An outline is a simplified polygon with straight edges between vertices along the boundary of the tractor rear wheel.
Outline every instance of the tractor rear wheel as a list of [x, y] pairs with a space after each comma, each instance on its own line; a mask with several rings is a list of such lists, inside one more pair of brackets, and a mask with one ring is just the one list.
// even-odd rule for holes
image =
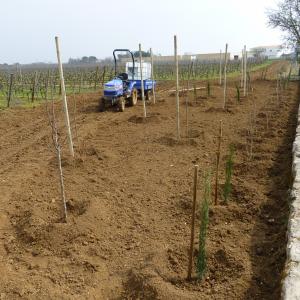
[[125, 99], [122, 97], [121, 97], [118, 102], [118, 108], [120, 112], [124, 112], [125, 108]]
[[101, 97], [99, 101], [99, 111], [102, 112], [105, 110], [105, 99]]
[[150, 102], [152, 101], [152, 91], [151, 90], [147, 90], [146, 93], [146, 100]]
[[130, 106], [135, 106], [137, 103], [138, 94], [137, 89], [134, 88], [132, 91], [131, 97], [129, 98], [129, 102]]

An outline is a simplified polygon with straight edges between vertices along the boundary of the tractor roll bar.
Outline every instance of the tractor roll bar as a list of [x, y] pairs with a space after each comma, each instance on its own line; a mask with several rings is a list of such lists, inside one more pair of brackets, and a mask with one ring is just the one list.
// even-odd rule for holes
[[135, 64], [133, 53], [128, 49], [115, 49], [113, 52], [115, 67], [115, 77], [117, 74], [117, 61], [115, 53], [118, 52], [126, 52], [130, 53], [132, 59], [133, 65], [133, 70], [132, 74], [133, 78], [132, 79], [134, 80]]

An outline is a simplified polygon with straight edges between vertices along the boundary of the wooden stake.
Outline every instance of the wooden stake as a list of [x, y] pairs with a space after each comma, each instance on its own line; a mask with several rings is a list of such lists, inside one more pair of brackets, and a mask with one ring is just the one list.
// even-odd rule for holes
[[225, 109], [226, 105], [226, 98], [227, 82], [227, 57], [228, 45], [226, 42], [225, 50], [225, 54], [224, 71], [224, 86], [223, 103], [223, 109]]
[[74, 157], [74, 153], [72, 137], [70, 123], [68, 109], [66, 93], [65, 86], [63, 71], [61, 59], [60, 54], [59, 42], [59, 38], [57, 37], [55, 37], [56, 46], [56, 50], [57, 54], [58, 64], [60, 79], [62, 95], [62, 99], [65, 116], [65, 123], [67, 130], [68, 139], [69, 145], [69, 149], [72, 156], [73, 157]]
[[222, 50], [220, 50], [220, 55], [219, 70], [219, 84], [221, 87], [222, 83]]
[[10, 76], [9, 84], [9, 88], [7, 100], [7, 107], [10, 107], [11, 100], [12, 98], [13, 82], [14, 74], [11, 73]]
[[174, 51], [175, 65], [176, 83], [176, 102], [177, 120], [177, 140], [181, 139], [180, 138], [180, 124], [179, 107], [179, 79], [178, 66], [178, 62], [177, 45], [177, 37], [178, 36], [174, 35]]
[[35, 98], [36, 90], [37, 81], [38, 73], [39, 72], [35, 71], [34, 76], [33, 84], [32, 89], [31, 102], [33, 103]]
[[240, 85], [242, 89], [243, 88], [244, 78], [244, 49], [242, 49], [241, 65], [241, 81]]
[[219, 171], [220, 153], [221, 146], [222, 134], [222, 120], [220, 120], [219, 132], [218, 143], [217, 153], [216, 170], [215, 187], [215, 197], [214, 201], [215, 205], [217, 205], [218, 199], [218, 181]]
[[277, 99], [277, 105], [279, 105], [279, 74], [277, 74], [277, 85], [276, 89]]
[[192, 212], [191, 225], [191, 237], [190, 242], [189, 257], [188, 272], [187, 276], [187, 280], [191, 280], [192, 269], [193, 263], [194, 241], [195, 221], [195, 214], [196, 206], [197, 192], [198, 172], [199, 165], [195, 165], [194, 168], [194, 177], [193, 196]]
[[103, 67], [102, 81], [102, 87], [104, 87], [105, 79], [106, 70], [106, 66]]
[[45, 93], [45, 99], [48, 99], [48, 90], [49, 86], [50, 74], [50, 69], [48, 69], [47, 74], [46, 80]]
[[154, 60], [153, 55], [152, 48], [150, 48], [151, 60], [151, 78], [153, 89], [153, 104], [157, 103], [156, 102], [156, 95], [155, 91], [154, 78]]
[[80, 75], [79, 89], [79, 93], [81, 93], [83, 82], [83, 73], [81, 70]]
[[144, 118], [148, 117], [147, 116], [146, 109], [145, 99], [144, 90], [143, 71], [142, 60], [142, 55], [141, 44], [139, 44], [139, 54], [140, 66], [141, 82], [141, 88], [142, 98], [144, 114]]
[[94, 81], [94, 90], [96, 90], [97, 86], [98, 76], [99, 70], [99, 66], [97, 66], [96, 69]]
[[244, 83], [244, 97], [246, 96], [247, 92], [247, 57], [246, 44], [244, 47], [244, 77], [243, 75]]
[[186, 138], [189, 138], [188, 121], [188, 112], [189, 96], [189, 90], [190, 90], [189, 86], [190, 76], [192, 71], [193, 65], [194, 62], [192, 60], [191, 65], [191, 67], [189, 67], [188, 72], [187, 85], [185, 97], [186, 97], [185, 100], [186, 117]]

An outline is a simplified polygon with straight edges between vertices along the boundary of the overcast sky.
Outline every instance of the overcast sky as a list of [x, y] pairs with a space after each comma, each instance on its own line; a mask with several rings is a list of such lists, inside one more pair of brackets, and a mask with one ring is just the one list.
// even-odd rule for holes
[[54, 36], [59, 35], [61, 42], [62, 61], [67, 61], [70, 56], [74, 58], [93, 55], [102, 58], [110, 56], [114, 48], [128, 48], [134, 50], [138, 49], [138, 44], [142, 43], [143, 51], [152, 46], [154, 52], [164, 55], [173, 54], [173, 35], [177, 33], [178, 39], [179, 55], [185, 52], [196, 53], [218, 52], [228, 42], [230, 52], [238, 52], [245, 44], [249, 47], [282, 43], [282, 32], [267, 27], [266, 8], [276, 7], [276, 0], [254, 0], [248, 1], [236, 0], [110, 0], [3, 0], [1, 3], [0, 32], [1, 41], [0, 56], [0, 63], [56, 62]]

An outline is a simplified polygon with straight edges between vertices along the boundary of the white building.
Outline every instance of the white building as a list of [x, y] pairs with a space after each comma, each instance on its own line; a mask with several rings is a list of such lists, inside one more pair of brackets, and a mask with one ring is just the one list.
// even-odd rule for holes
[[248, 57], [266, 57], [269, 59], [277, 59], [281, 57], [284, 52], [285, 48], [281, 45], [272, 45], [270, 46], [260, 46], [251, 48], [249, 52]]

